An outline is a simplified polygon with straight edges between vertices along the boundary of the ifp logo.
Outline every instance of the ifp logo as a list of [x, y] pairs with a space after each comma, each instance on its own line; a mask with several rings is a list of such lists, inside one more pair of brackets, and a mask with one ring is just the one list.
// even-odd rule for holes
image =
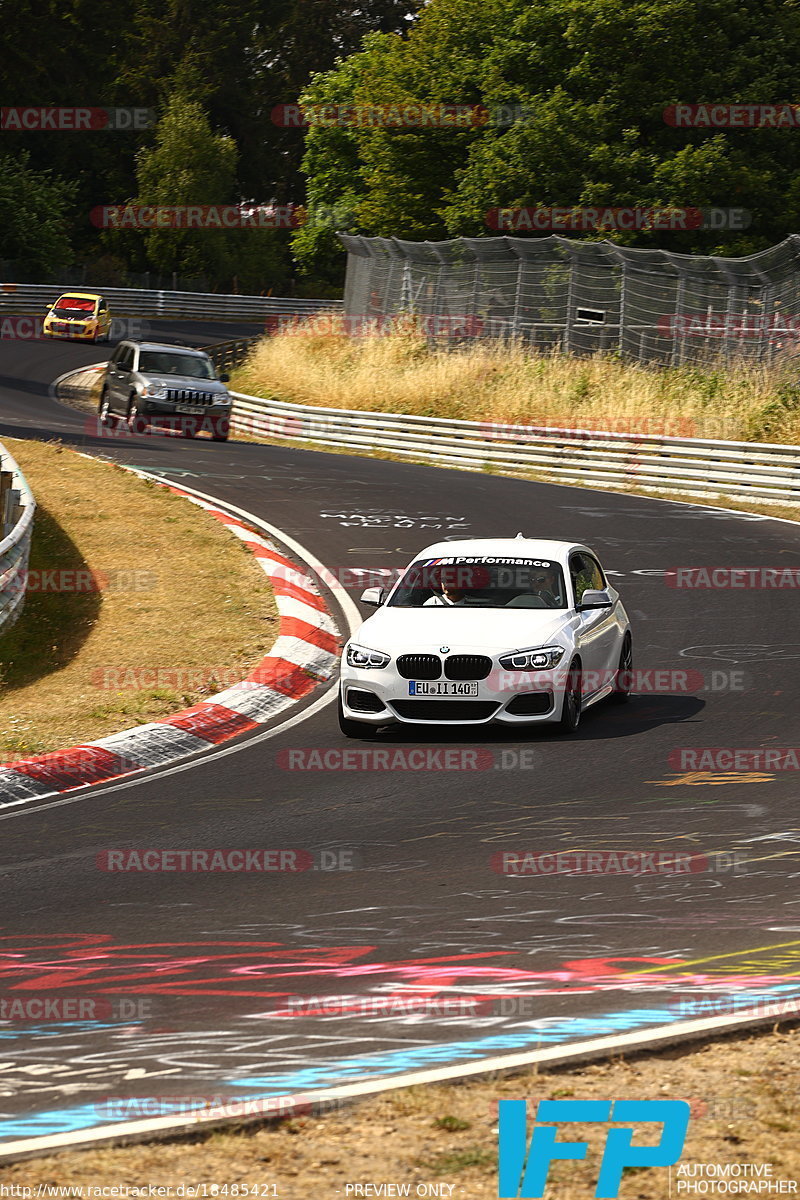
[[538, 1103], [536, 1119], [529, 1148], [526, 1133], [527, 1106], [525, 1100], [500, 1100], [499, 1105], [499, 1166], [498, 1195], [502, 1200], [543, 1198], [551, 1161], [559, 1160], [580, 1160], [586, 1157], [588, 1143], [581, 1141], [556, 1141], [557, 1125], [564, 1123], [605, 1123], [609, 1122], [658, 1123], [664, 1127], [657, 1145], [633, 1146], [634, 1127], [610, 1129], [607, 1133], [595, 1194], [597, 1198], [617, 1198], [624, 1168], [666, 1167], [677, 1162], [683, 1149], [690, 1115], [690, 1103], [678, 1100], [641, 1101], [631, 1100], [606, 1101], [544, 1100]]

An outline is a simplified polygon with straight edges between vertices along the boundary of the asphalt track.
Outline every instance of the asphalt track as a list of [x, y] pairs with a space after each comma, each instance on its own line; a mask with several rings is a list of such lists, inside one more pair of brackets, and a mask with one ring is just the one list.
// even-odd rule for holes
[[[224, 445], [164, 436], [98, 438], [87, 432], [85, 417], [50, 399], [49, 384], [60, 374], [103, 357], [103, 350], [75, 344], [1, 341], [0, 346], [0, 437], [52, 438], [153, 471], [249, 511], [293, 536], [332, 570], [397, 568], [428, 542], [450, 537], [526, 534], [585, 541], [596, 548], [632, 614], [638, 669], [693, 672], [690, 693], [670, 677], [623, 708], [602, 704], [590, 710], [572, 740], [541, 731], [392, 732], [361, 749], [420, 750], [435, 752], [485, 750], [475, 769], [408, 769], [288, 769], [290, 750], [347, 751], [330, 704], [277, 736], [171, 771], [0, 812], [1, 1001], [80, 998], [94, 1005], [90, 1020], [0, 1019], [0, 1148], [23, 1138], [96, 1127], [215, 1098], [282, 1095], [550, 1045], [564, 1045], [619, 1031], [643, 1031], [776, 998], [800, 997], [800, 925], [796, 881], [800, 829], [794, 771], [687, 775], [669, 759], [679, 747], [790, 747], [797, 744], [797, 596], [792, 590], [686, 590], [667, 586], [663, 572], [679, 566], [798, 566], [800, 529], [771, 519], [472, 473], [231, 441]], [[275, 873], [110, 873], [98, 868], [97, 855], [111, 848], [303, 848], [338, 869]], [[577, 850], [706, 855], [706, 866], [690, 873], [504, 875], [492, 867], [497, 852], [557, 853]], [[166, 324], [150, 332], [199, 344], [247, 334], [248, 327]]]

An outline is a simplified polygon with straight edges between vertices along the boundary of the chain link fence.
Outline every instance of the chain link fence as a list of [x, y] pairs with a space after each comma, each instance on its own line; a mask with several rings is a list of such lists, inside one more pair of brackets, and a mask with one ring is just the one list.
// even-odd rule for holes
[[538, 238], [492, 237], [416, 243], [393, 238], [365, 237], [339, 233], [348, 254], [344, 304], [346, 318], [360, 330], [400, 314], [412, 314], [431, 338], [459, 342], [472, 337], [517, 338], [542, 351], [557, 349], [579, 355], [613, 351], [643, 363], [663, 366], [747, 359], [764, 363], [797, 352], [800, 334], [800, 234], [750, 257], [734, 258], [683, 255], [656, 249], [626, 249], [608, 241], [576, 240], [557, 235]]

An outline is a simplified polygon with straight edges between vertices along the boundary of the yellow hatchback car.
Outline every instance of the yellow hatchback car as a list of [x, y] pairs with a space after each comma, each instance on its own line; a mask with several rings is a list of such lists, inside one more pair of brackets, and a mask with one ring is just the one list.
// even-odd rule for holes
[[112, 322], [112, 318], [106, 302], [101, 295], [87, 292], [71, 292], [63, 294], [54, 304], [47, 306], [48, 311], [43, 323], [42, 332], [45, 337], [86, 340], [92, 342], [109, 340]]

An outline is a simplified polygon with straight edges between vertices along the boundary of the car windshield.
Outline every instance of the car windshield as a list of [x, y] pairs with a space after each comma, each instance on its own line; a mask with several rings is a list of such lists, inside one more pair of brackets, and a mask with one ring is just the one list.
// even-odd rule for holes
[[492, 608], [562, 609], [566, 607], [564, 576], [559, 564], [545, 559], [493, 557], [455, 557], [419, 560], [409, 567], [388, 602], [389, 606], [409, 608], [445, 606]]
[[69, 297], [61, 297], [56, 302], [53, 310], [55, 315], [65, 317], [84, 317], [94, 313], [95, 305], [95, 301], [90, 299]]
[[193, 377], [207, 380], [216, 378], [210, 360], [199, 356], [163, 351], [141, 351], [138, 370], [142, 373]]

